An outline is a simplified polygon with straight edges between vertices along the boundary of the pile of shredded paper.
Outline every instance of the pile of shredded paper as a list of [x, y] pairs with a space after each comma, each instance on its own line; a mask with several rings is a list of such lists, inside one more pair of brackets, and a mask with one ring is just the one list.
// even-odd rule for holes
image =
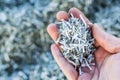
[[70, 17], [68, 21], [63, 20], [60, 22], [58, 22], [59, 26], [58, 29], [59, 27], [59, 35], [56, 41], [56, 43], [60, 43], [60, 47], [62, 50], [63, 56], [71, 63], [75, 66], [76, 69], [78, 66], [79, 70], [79, 73], [80, 75], [84, 72], [80, 69], [83, 67], [87, 67], [91, 70], [93, 69], [89, 66], [91, 65], [95, 65], [95, 62], [93, 62], [94, 60], [93, 52], [95, 51], [95, 47], [93, 46], [94, 44], [94, 39], [92, 37], [91, 31], [89, 27], [86, 23], [82, 16], [80, 14], [80, 20], [79, 18], [75, 18], [71, 13], [71, 19]]

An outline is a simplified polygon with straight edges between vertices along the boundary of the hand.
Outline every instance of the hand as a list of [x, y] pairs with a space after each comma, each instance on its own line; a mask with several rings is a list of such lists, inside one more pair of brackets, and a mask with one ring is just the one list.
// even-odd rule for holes
[[[60, 52], [59, 47], [58, 45], [54, 44], [51, 46], [51, 50], [54, 57], [57, 63], [60, 67], [63, 72], [69, 80], [120, 80], [120, 68], [119, 70], [120, 64], [120, 39], [113, 36], [103, 31], [97, 24], [93, 24], [86, 18], [82, 12], [75, 8], [71, 8], [68, 13], [64, 11], [62, 11], [58, 12], [56, 16], [59, 21], [62, 19], [68, 20], [70, 13], [72, 13], [75, 17], [79, 18], [80, 13], [81, 14], [85, 20], [88, 25], [89, 25], [92, 30], [92, 33], [95, 40], [95, 45], [97, 48], [97, 49], [94, 54], [95, 55], [95, 59], [96, 65], [94, 66], [90, 66], [94, 69], [92, 71], [83, 68], [84, 72], [81, 76], [79, 76], [77, 71], [74, 69], [73, 65], [68, 62], [62, 55]], [[57, 40], [58, 34], [58, 29], [56, 24], [53, 23], [49, 25], [47, 29], [49, 34], [55, 42], [56, 38]], [[118, 54], [115, 54], [116, 53]]]

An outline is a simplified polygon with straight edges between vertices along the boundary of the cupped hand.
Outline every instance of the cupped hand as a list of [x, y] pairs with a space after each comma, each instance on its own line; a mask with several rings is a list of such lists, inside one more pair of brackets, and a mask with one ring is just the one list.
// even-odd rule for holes
[[[92, 34], [95, 40], [95, 45], [97, 48], [97, 49], [94, 54], [95, 55], [95, 59], [96, 65], [94, 66], [90, 66], [94, 69], [91, 71], [88, 69], [84, 69], [83, 67], [84, 73], [81, 75], [79, 75], [77, 71], [74, 69], [73, 65], [68, 62], [62, 55], [59, 49], [59, 45], [53, 44], [51, 46], [51, 50], [54, 57], [57, 63], [60, 67], [61, 69], [68, 79], [69, 80], [120, 80], [120, 73], [119, 75], [120, 69], [119, 70], [120, 64], [120, 39], [113, 36], [107, 33], [103, 30], [96, 24], [92, 24], [84, 15], [81, 11], [76, 8], [71, 8], [68, 13], [64, 11], [61, 11], [56, 14], [56, 19], [57, 17], [58, 21], [62, 21], [60, 20], [63, 19], [68, 20], [72, 12], [73, 16], [79, 18], [79, 15], [82, 15], [86, 22], [90, 27], [92, 31]], [[49, 23], [47, 30], [49, 34], [55, 42], [56, 38], [57, 40], [58, 34], [58, 28], [56, 24], [52, 23], [50, 25]]]

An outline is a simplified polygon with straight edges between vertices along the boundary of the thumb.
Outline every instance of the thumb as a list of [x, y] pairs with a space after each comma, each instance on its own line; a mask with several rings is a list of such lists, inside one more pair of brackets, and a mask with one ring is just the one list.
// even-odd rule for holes
[[106, 50], [111, 53], [115, 53], [120, 51], [120, 38], [118, 38], [114, 36], [112, 36], [112, 35], [107, 33], [102, 29], [95, 23], [96, 24], [93, 24], [92, 30], [93, 36], [98, 44]]

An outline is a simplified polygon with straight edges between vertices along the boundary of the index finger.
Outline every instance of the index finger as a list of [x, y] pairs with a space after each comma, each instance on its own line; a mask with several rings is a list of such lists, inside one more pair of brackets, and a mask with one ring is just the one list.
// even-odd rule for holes
[[86, 18], [85, 16], [79, 9], [75, 8], [71, 8], [68, 13], [69, 13], [69, 15], [72, 13], [74, 17], [79, 18], [80, 18], [80, 14], [82, 16], [85, 21], [88, 25], [91, 24], [93, 24], [88, 20], [87, 16]]

